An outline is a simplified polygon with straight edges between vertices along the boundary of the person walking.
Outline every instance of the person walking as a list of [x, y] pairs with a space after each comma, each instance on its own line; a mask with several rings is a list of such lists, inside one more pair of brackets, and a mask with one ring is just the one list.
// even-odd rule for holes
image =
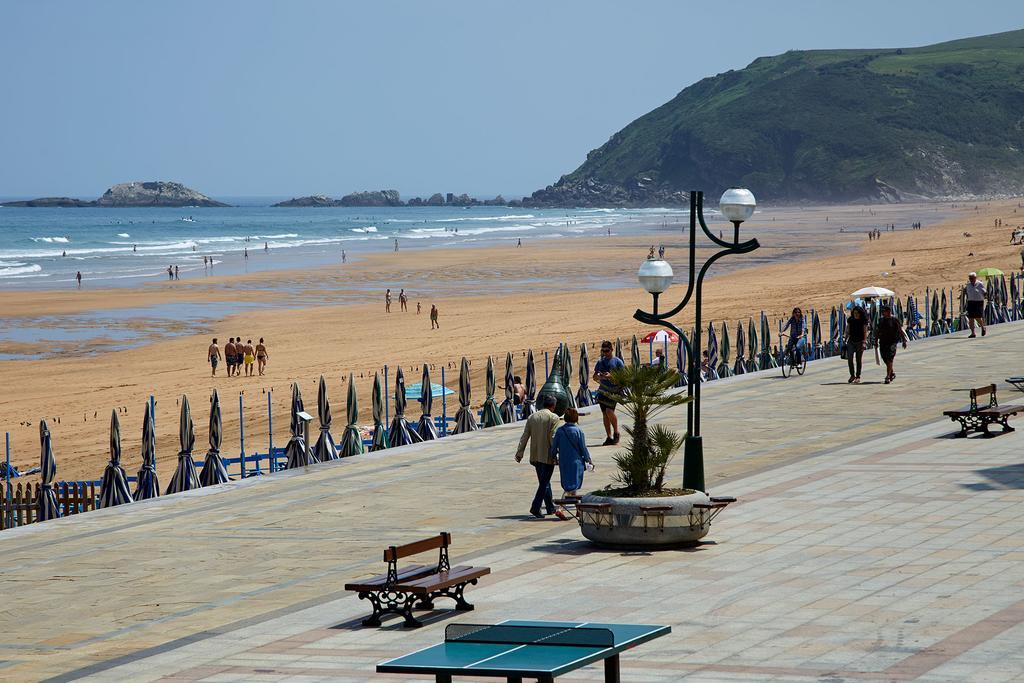
[[229, 342], [225, 345], [224, 352], [225, 360], [227, 368], [227, 376], [230, 377], [233, 375], [235, 360], [236, 347], [234, 337], [230, 337]]
[[867, 316], [862, 306], [854, 304], [849, 316], [844, 337], [845, 341], [845, 349], [850, 375], [848, 383], [860, 383], [861, 379], [863, 353], [866, 347], [868, 326]]
[[174, 268], [174, 280], [180, 280], [179, 266], [175, 265]]
[[979, 323], [982, 336], [986, 336], [986, 330], [984, 319], [985, 300], [987, 296], [985, 285], [979, 280], [975, 272], [970, 272], [968, 278], [968, 284], [966, 285], [967, 313], [971, 333], [968, 338], [975, 338], [975, 319]]
[[438, 310], [436, 305], [432, 304], [430, 313], [431, 329], [439, 329], [438, 314]]
[[221, 352], [217, 342], [217, 338], [213, 338], [212, 342], [208, 348], [208, 359], [212, 368], [212, 372], [211, 376], [216, 376], [217, 366], [221, 357]]
[[897, 349], [897, 344], [902, 343], [902, 348], [907, 349], [908, 338], [899, 320], [892, 316], [892, 309], [887, 305], [883, 305], [880, 309], [880, 316], [876, 333], [879, 352], [886, 366], [887, 373], [884, 383], [889, 384], [896, 378], [893, 365]]
[[174, 277], [173, 268], [173, 266], [169, 265], [167, 270], [168, 274], [169, 281], [173, 281]]
[[77, 288], [81, 290], [82, 276], [81, 271], [77, 271], [76, 274]]
[[248, 339], [242, 351], [245, 376], [249, 377], [253, 376], [255, 357], [255, 350], [251, 339]]
[[259, 338], [259, 341], [255, 348], [258, 373], [260, 376], [264, 376], [267, 360], [270, 358], [264, 342], [264, 338]]
[[617, 417], [615, 411], [617, 404], [613, 397], [618, 393], [620, 388], [611, 380], [611, 374], [614, 370], [624, 368], [624, 362], [614, 355], [612, 343], [608, 340], [603, 340], [601, 347], [601, 357], [595, 364], [593, 377], [599, 384], [597, 400], [602, 412], [603, 422], [607, 437], [602, 445], [606, 446], [618, 444], [620, 437]]
[[390, 288], [388, 288], [385, 295], [385, 299], [386, 313], [390, 313], [391, 302], [392, 300], [391, 292]]
[[[566, 497], [577, 496], [583, 484], [584, 473], [587, 468], [594, 469], [592, 460], [586, 445], [584, 433], [578, 425], [579, 414], [577, 410], [571, 407], [566, 410], [564, 417], [565, 423], [556, 430], [551, 446], [551, 455], [559, 469], [561, 486]], [[556, 508], [556, 515], [561, 519], [568, 519], [567, 513], [561, 508]]]
[[555, 509], [550, 482], [554, 470], [555, 462], [551, 452], [552, 441], [558, 427], [559, 419], [553, 411], [556, 403], [554, 396], [546, 395], [542, 399], [542, 409], [529, 416], [525, 424], [515, 457], [517, 463], [522, 462], [527, 444], [531, 445], [529, 463], [534, 467], [538, 482], [538, 486], [529, 511], [534, 517], [542, 518], [541, 505], [543, 503], [548, 514], [555, 514]]

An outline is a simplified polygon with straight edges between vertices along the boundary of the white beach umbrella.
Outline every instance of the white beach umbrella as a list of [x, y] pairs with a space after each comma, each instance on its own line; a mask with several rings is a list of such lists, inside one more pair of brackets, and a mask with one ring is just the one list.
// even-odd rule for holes
[[883, 287], [872, 286], [868, 286], [851, 293], [851, 298], [882, 298], [896, 296], [893, 291]]

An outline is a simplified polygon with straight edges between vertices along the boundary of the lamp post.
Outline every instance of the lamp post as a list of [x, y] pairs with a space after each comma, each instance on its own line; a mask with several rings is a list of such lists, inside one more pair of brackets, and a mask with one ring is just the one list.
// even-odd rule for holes
[[[702, 437], [700, 430], [700, 382], [699, 378], [702, 318], [701, 314], [703, 281], [710, 266], [725, 255], [750, 253], [760, 247], [756, 239], [739, 242], [739, 226], [753, 214], [756, 204], [753, 194], [747, 189], [731, 188], [722, 195], [719, 206], [722, 213], [735, 227], [732, 243], [719, 238], [707, 227], [703, 214], [703, 191], [690, 191], [690, 208], [689, 279], [685, 295], [675, 307], [663, 313], [658, 312], [658, 298], [672, 284], [673, 274], [671, 264], [661, 259], [649, 258], [639, 267], [638, 278], [641, 286], [653, 296], [653, 311], [647, 312], [637, 309], [633, 317], [642, 323], [664, 327], [676, 333], [687, 349], [687, 394], [692, 400], [687, 405], [687, 435], [684, 448], [683, 487], [705, 492]], [[698, 223], [707, 238], [722, 249], [709, 257], [697, 273], [696, 264], [696, 244]], [[695, 329], [693, 339], [689, 339], [671, 320], [683, 311], [694, 296]]]

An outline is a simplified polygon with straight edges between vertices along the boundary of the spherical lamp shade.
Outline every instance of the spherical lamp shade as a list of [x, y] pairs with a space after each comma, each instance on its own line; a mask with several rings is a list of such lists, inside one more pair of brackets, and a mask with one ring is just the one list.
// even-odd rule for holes
[[731, 222], [742, 222], [750, 218], [754, 211], [756, 206], [756, 202], [754, 196], [749, 190], [741, 188], [729, 188], [722, 196], [719, 203], [719, 209], [725, 218]]
[[659, 294], [667, 290], [672, 283], [674, 274], [671, 266], [668, 262], [661, 259], [647, 259], [641, 265], [638, 272], [638, 279], [641, 285], [648, 293], [655, 294]]

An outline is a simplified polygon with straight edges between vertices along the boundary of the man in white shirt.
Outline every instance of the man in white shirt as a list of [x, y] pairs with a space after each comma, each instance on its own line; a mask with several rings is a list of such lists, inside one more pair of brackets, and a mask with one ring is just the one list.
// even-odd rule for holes
[[966, 287], [967, 309], [967, 315], [971, 332], [969, 338], [976, 338], [975, 329], [975, 320], [977, 320], [981, 328], [981, 334], [985, 337], [986, 331], [984, 320], [984, 311], [986, 295], [986, 290], [985, 286], [977, 277], [976, 272], [971, 272], [968, 277], [969, 281]]

